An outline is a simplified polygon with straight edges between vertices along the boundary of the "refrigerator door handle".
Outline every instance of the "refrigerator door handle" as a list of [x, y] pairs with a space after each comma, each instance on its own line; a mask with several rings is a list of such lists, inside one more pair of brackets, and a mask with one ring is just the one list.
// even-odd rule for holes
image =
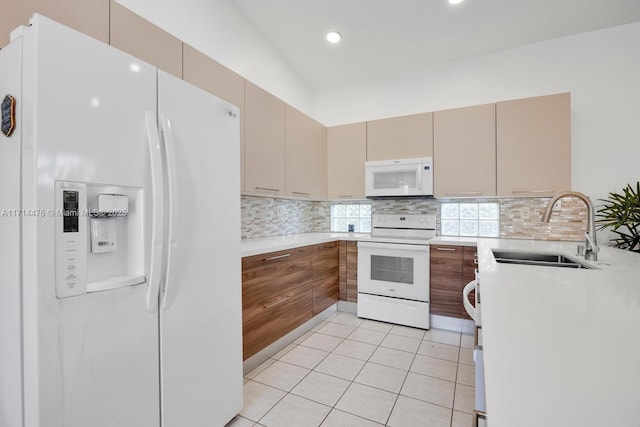
[[170, 283], [172, 266], [173, 253], [177, 250], [178, 240], [178, 200], [177, 179], [176, 172], [175, 147], [170, 119], [161, 114], [160, 119], [162, 136], [164, 143], [165, 156], [167, 163], [168, 197], [169, 215], [168, 222], [169, 226], [167, 259], [167, 268], [164, 288], [163, 303], [163, 309], [167, 309], [171, 301], [172, 292], [175, 291], [174, 286]]
[[162, 264], [163, 222], [164, 197], [163, 184], [162, 150], [161, 143], [158, 131], [155, 113], [151, 111], [147, 111], [145, 115], [145, 122], [147, 134], [150, 159], [151, 185], [151, 195], [153, 202], [151, 216], [152, 223], [151, 228], [150, 266], [149, 271], [147, 295], [147, 311], [153, 313], [158, 309], [158, 304]]

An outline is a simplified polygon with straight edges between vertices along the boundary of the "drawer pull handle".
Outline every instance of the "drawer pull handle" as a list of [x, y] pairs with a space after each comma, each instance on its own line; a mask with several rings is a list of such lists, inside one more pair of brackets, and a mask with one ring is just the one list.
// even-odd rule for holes
[[299, 196], [309, 197], [310, 195], [310, 193], [302, 192], [293, 191], [292, 194], [295, 195], [301, 195]]
[[451, 251], [453, 252], [457, 250], [454, 248], [448, 248], [436, 247], [436, 250], [439, 251]]
[[461, 192], [447, 193], [447, 196], [466, 196], [476, 195], [480, 195], [484, 194], [480, 191], [469, 191], [467, 192]]
[[554, 189], [543, 189], [541, 190], [516, 190], [511, 192], [514, 194], [518, 194], [537, 193], [553, 193], [555, 192]]
[[263, 261], [264, 262], [276, 260], [286, 258], [291, 256], [291, 254], [285, 254], [283, 255], [275, 256], [267, 258], [264, 258]]
[[339, 198], [353, 198], [353, 195], [339, 195]]
[[476, 257], [473, 261], [475, 265], [478, 265], [478, 260]]
[[276, 192], [280, 192], [280, 189], [277, 189], [265, 187], [255, 187], [256, 190], [260, 190]]
[[270, 304], [263, 306], [263, 309], [268, 309], [280, 304], [290, 299], [291, 297], [291, 295], [287, 295], [287, 296], [276, 301]]

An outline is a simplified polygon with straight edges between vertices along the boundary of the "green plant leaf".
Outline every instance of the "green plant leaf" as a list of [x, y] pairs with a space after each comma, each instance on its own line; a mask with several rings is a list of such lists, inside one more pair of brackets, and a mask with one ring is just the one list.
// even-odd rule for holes
[[640, 235], [639, 231], [640, 221], [640, 181], [637, 181], [635, 188], [630, 184], [623, 188], [621, 193], [610, 192], [608, 199], [598, 199], [605, 204], [598, 208], [596, 221], [600, 230], [608, 228], [619, 237], [612, 239], [611, 243], [618, 248], [640, 252]]

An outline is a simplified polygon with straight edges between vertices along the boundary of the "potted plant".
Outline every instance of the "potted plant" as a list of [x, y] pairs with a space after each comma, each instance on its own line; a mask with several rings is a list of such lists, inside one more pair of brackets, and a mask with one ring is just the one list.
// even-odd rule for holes
[[636, 252], [640, 252], [640, 180], [636, 185], [635, 189], [629, 184], [624, 188], [622, 193], [609, 193], [608, 199], [599, 199], [605, 203], [598, 208], [597, 221], [600, 230], [608, 228], [618, 236], [611, 240], [612, 245], [618, 248]]

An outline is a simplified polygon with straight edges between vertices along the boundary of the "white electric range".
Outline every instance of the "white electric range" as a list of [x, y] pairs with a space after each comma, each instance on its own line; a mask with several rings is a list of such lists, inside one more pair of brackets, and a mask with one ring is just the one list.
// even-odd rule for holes
[[372, 219], [372, 235], [370, 239], [358, 242], [358, 295], [357, 316], [361, 317], [425, 329], [430, 328], [429, 311], [429, 241], [436, 236], [436, 214], [373, 214]]

